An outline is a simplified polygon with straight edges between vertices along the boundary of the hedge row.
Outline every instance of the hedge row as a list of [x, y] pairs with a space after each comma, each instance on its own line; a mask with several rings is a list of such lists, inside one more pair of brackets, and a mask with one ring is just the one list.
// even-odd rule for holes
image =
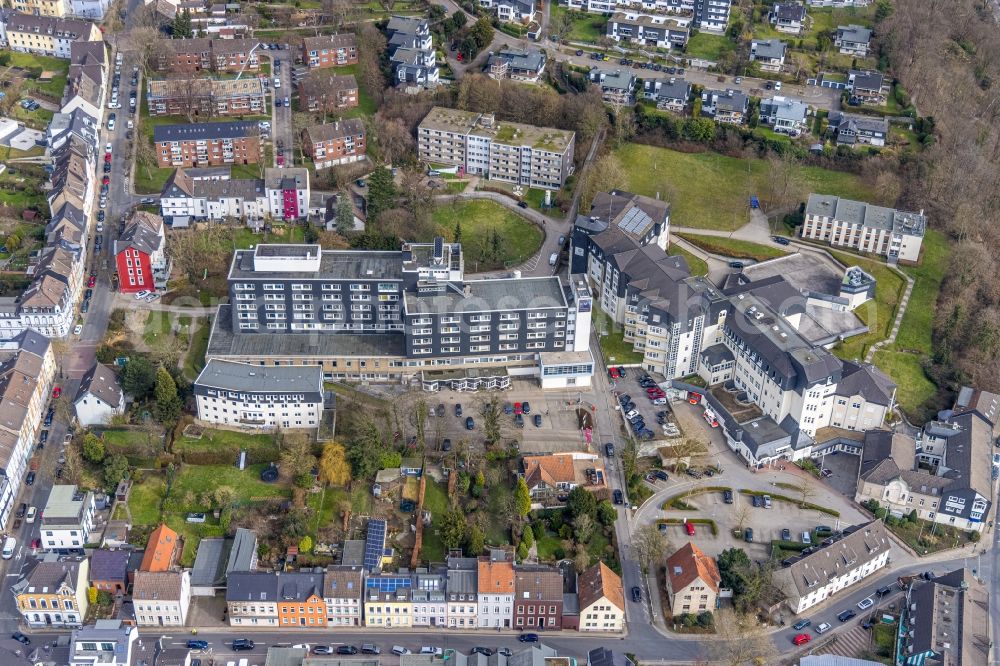
[[676, 518], [666, 518], [657, 522], [669, 525], [682, 525], [686, 522], [694, 524], [708, 525], [712, 532], [713, 536], [718, 534], [717, 524], [714, 520], [706, 518], [692, 518], [687, 520]]
[[695, 510], [697, 509], [681, 501], [686, 498], [710, 492], [718, 492], [731, 491], [731, 487], [715, 486], [697, 488], [680, 493], [665, 500], [661, 506], [663, 510]]
[[773, 500], [778, 501], [782, 501], [793, 504], [803, 509], [807, 509], [816, 510], [835, 517], [840, 517], [840, 512], [832, 509], [786, 496], [762, 491], [744, 489], [740, 491], [742, 494], [762, 496], [767, 495]]

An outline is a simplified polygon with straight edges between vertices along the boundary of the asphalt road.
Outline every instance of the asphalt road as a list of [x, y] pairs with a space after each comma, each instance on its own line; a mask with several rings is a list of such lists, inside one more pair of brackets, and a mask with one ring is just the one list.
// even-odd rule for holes
[[[273, 107], [272, 112], [272, 139], [274, 143], [274, 166], [277, 166], [277, 157], [283, 153], [286, 166], [292, 166], [294, 157], [294, 140], [292, 120], [292, 108], [284, 103], [281, 107]], [[281, 89], [273, 89], [273, 103], [280, 99], [289, 101], [293, 93], [291, 70], [293, 51], [269, 50], [259, 55], [270, 57], [272, 61], [272, 80], [275, 76], [280, 79]], [[273, 66], [275, 61], [280, 62], [278, 67]], [[278, 150], [279, 144], [282, 149]]]

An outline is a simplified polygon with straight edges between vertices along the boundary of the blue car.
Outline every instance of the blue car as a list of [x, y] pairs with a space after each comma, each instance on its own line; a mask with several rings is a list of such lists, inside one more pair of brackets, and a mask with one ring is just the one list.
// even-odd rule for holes
[[191, 639], [187, 641], [187, 648], [189, 649], [204, 650], [208, 648], [208, 641], [202, 640]]

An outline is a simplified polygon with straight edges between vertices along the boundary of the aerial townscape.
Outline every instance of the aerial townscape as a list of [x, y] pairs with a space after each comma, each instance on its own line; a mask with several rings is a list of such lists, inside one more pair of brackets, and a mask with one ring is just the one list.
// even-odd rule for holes
[[876, 666], [987, 666], [998, 663], [1000, 572], [995, 565], [1000, 474], [1000, 106], [1000, 3], [996, 0], [369, 0], [7, 0], [0, 9], [0, 577], [0, 666]]

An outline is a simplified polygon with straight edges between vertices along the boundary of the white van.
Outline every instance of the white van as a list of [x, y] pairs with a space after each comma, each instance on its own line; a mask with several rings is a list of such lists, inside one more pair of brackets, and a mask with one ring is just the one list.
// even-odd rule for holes
[[4, 559], [10, 559], [13, 557], [16, 546], [16, 538], [9, 536], [4, 541], [2, 551], [0, 555]]
[[34, 506], [30, 506], [26, 514], [26, 522], [29, 524], [34, 523], [37, 515], [37, 508]]
[[809, 532], [808, 531], [804, 531], [803, 533], [802, 531], [802, 538], [801, 540], [803, 544], [807, 544], [807, 545], [811, 544], [811, 537]]
[[555, 267], [558, 262], [558, 253], [555, 252], [550, 255], [549, 261], [549, 265]]
[[276, 77], [274, 79], [274, 88], [278, 90], [281, 86], [280, 78]]

